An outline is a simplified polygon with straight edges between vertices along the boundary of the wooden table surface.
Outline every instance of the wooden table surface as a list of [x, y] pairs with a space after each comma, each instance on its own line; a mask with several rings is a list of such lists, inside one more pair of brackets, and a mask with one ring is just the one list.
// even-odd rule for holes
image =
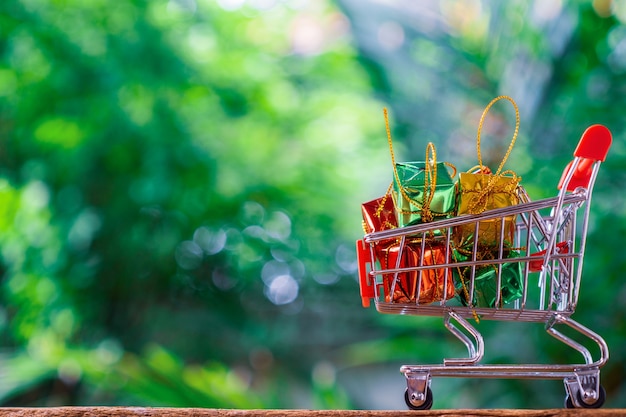
[[49, 408], [0, 408], [0, 417], [116, 417], [120, 416], [163, 417], [249, 417], [253, 416], [270, 417], [303, 417], [307, 416], [318, 417], [414, 417], [428, 416], [457, 417], [559, 417], [582, 416], [587, 417], [626, 416], [626, 409], [599, 409], [595, 410], [583, 409], [514, 410], [510, 409], [475, 410], [435, 410], [419, 411], [397, 410], [381, 411], [359, 410], [247, 410], [221, 409], [181, 408], [123, 407], [51, 407]]

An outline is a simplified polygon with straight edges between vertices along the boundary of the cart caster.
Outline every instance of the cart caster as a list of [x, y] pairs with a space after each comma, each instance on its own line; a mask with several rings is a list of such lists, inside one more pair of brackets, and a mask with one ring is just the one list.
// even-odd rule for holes
[[433, 396], [432, 391], [429, 386], [426, 391], [426, 395], [424, 400], [420, 401], [416, 398], [412, 398], [412, 396], [417, 397], [416, 393], [410, 396], [408, 387], [405, 391], [405, 401], [409, 409], [414, 410], [431, 410], [433, 403]]
[[565, 408], [571, 409], [576, 408], [597, 409], [603, 406], [606, 399], [606, 392], [603, 386], [600, 384], [598, 392], [598, 397], [595, 402], [590, 404], [584, 401], [580, 391], [576, 391], [577, 399], [577, 404], [575, 404], [570, 395], [567, 395], [565, 401]]

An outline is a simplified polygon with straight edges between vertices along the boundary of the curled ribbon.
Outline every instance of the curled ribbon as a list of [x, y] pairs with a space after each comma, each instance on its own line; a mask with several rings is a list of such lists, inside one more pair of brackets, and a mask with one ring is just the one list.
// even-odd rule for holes
[[[405, 189], [401, 184], [397, 170], [390, 129], [387, 109], [383, 108], [387, 135], [391, 158], [395, 180], [398, 185], [401, 195], [412, 205], [416, 207], [419, 211], [423, 222], [431, 222], [437, 217], [444, 217], [451, 213], [438, 213], [434, 212], [429, 208], [435, 193], [437, 181], [437, 160], [435, 147], [433, 143], [429, 142], [426, 149], [425, 169], [424, 190], [424, 197], [422, 203], [417, 202], [407, 194]], [[455, 176], [457, 171], [455, 166], [449, 163], [443, 163], [453, 170], [451, 177]], [[400, 210], [402, 214], [412, 214], [416, 212], [407, 212]]]
[[[424, 196], [421, 210], [422, 222], [431, 222], [434, 217], [432, 212], [430, 209], [430, 204], [435, 193], [437, 180], [436, 157], [436, 151], [434, 146], [430, 141], [426, 147], [425, 172]], [[432, 159], [429, 159], [429, 150], [431, 154]]]
[[[477, 134], [477, 153], [479, 165], [471, 169], [469, 172], [475, 171], [478, 167], [479, 173], [486, 174], [491, 174], [490, 169], [483, 165], [480, 146], [482, 128], [487, 114], [492, 106], [501, 99], [505, 99], [511, 102], [515, 111], [515, 128], [511, 142], [496, 172], [489, 179], [486, 185], [479, 191], [468, 191], [476, 193], [472, 198], [468, 208], [469, 214], [479, 214], [487, 209], [488, 200], [488, 196], [496, 192], [514, 194], [517, 184], [521, 179], [511, 170], [502, 171], [504, 165], [510, 155], [518, 135], [520, 120], [518, 106], [511, 97], [503, 95], [495, 98], [489, 103], [482, 113], [479, 124]], [[511, 177], [511, 181], [504, 185], [497, 186], [498, 179], [503, 177], [508, 173]]]

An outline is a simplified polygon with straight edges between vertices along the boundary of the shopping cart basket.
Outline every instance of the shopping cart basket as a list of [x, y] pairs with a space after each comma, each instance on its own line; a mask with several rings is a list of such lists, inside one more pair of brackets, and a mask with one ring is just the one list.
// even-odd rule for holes
[[[403, 365], [400, 370], [406, 377], [405, 401], [410, 409], [430, 409], [432, 405], [431, 377], [521, 378], [526, 379], [564, 379], [567, 408], [599, 408], [604, 403], [606, 394], [600, 383], [600, 369], [609, 359], [608, 347], [602, 337], [570, 317], [575, 311], [580, 289], [592, 189], [601, 163], [605, 160], [612, 140], [608, 128], [595, 124], [585, 131], [574, 153], [574, 158], [565, 168], [555, 197], [532, 201], [521, 187], [517, 188], [521, 204], [486, 211], [477, 215], [464, 215], [442, 220], [366, 234], [357, 244], [360, 288], [364, 308], [368, 307], [372, 298], [379, 313], [443, 317], [445, 327], [467, 347], [468, 358], [446, 358], [441, 365]], [[501, 365], [479, 364], [484, 354], [484, 338], [470, 322], [476, 320], [542, 322], [549, 334], [582, 354], [585, 363], [568, 365], [554, 364], [511, 364]], [[460, 227], [472, 229], [476, 237], [485, 221], [499, 226], [499, 242], [492, 246], [489, 257], [482, 256], [479, 239], [474, 239], [473, 246], [460, 257], [455, 245], [455, 232]], [[426, 303], [419, 297], [397, 299], [393, 296], [398, 289], [410, 285], [419, 292], [424, 280], [431, 280], [434, 274], [442, 279], [433, 287], [443, 294], [436, 302]], [[429, 262], [426, 256], [416, 256], [413, 263], [402, 261], [408, 253], [424, 254], [432, 244], [440, 245], [444, 261]], [[556, 325], [597, 345], [600, 357], [595, 359], [586, 346], [557, 329]], [[391, 243], [396, 247], [396, 254], [390, 262], [380, 262], [380, 248]], [[505, 222], [513, 219], [515, 228], [513, 248], [504, 238]], [[479, 290], [486, 276], [491, 282], [491, 298], [486, 300]], [[517, 279], [511, 292], [511, 269]], [[454, 286], [453, 297], [445, 296], [451, 292], [449, 286]]]

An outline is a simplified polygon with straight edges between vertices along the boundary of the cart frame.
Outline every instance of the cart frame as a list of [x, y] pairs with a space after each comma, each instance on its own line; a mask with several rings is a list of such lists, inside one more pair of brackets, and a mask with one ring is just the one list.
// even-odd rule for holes
[[[517, 188], [520, 204], [486, 211], [477, 215], [463, 215], [438, 221], [371, 233], [357, 242], [360, 287], [363, 306], [368, 307], [372, 298], [379, 313], [443, 317], [445, 327], [466, 346], [469, 356], [462, 358], [446, 358], [441, 365], [403, 365], [400, 369], [407, 381], [405, 400], [410, 409], [429, 409], [432, 405], [431, 377], [517, 378], [522, 379], [563, 379], [566, 392], [566, 408], [598, 408], [604, 403], [605, 393], [600, 383], [600, 369], [609, 359], [609, 349], [603, 337], [569, 317], [575, 312], [580, 289], [592, 191], [601, 164], [605, 159], [612, 141], [610, 130], [601, 125], [593, 125], [584, 132], [574, 153], [574, 158], [566, 167], [559, 183], [557, 196], [532, 202], [522, 187]], [[491, 365], [479, 364], [484, 354], [484, 341], [482, 335], [470, 322], [472, 318], [479, 319], [544, 323], [547, 333], [579, 352], [584, 359], [584, 363], [563, 365], [541, 364], [519, 364]], [[423, 259], [416, 265], [402, 265], [400, 259], [409, 242], [421, 242], [423, 252], [425, 241], [437, 241], [445, 245], [446, 259], [450, 259], [456, 228], [474, 226], [474, 237], [479, 235], [479, 225], [484, 221], [500, 222], [500, 239], [495, 248], [497, 257], [481, 260], [477, 258], [479, 239], [475, 239], [470, 260], [425, 266]], [[445, 271], [443, 294], [447, 294], [454, 268], [464, 268], [469, 274], [466, 305], [445, 297], [430, 304], [419, 303], [419, 297], [413, 302], [396, 303], [385, 291], [383, 281], [392, 278], [392, 291], [401, 274], [412, 274], [417, 280], [416, 288], [420, 289], [423, 274], [436, 268]], [[497, 293], [494, 306], [477, 306], [474, 299], [477, 271], [490, 266], [495, 272]], [[501, 298], [504, 264], [518, 263], [521, 273], [521, 296], [507, 306]], [[382, 269], [376, 255], [377, 247], [392, 241], [400, 246], [395, 267]], [[505, 221], [515, 218], [515, 246], [520, 250], [512, 258], [503, 239]], [[557, 329], [563, 325], [591, 341], [598, 347], [599, 357], [595, 358], [585, 346]]]

